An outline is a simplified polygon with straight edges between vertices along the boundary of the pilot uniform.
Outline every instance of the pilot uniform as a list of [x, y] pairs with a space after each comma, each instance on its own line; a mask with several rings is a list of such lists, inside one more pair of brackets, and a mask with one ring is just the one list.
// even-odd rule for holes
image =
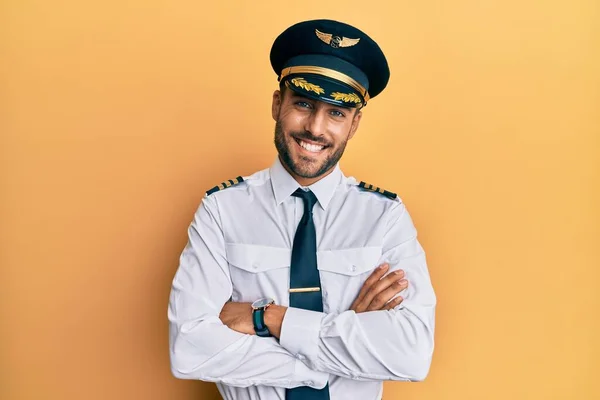
[[[222, 396], [227, 400], [272, 399], [349, 399], [372, 400], [381, 399], [384, 380], [419, 381], [427, 376], [433, 352], [436, 297], [430, 280], [424, 251], [417, 239], [417, 233], [405, 205], [395, 193], [344, 175], [338, 164], [331, 173], [308, 187], [301, 187], [277, 158], [268, 169], [227, 181], [207, 191], [188, 230], [189, 238], [173, 281], [169, 306], [171, 368], [177, 378], [216, 382]], [[347, 107], [362, 107], [385, 87], [390, 74], [385, 57], [375, 42], [358, 29], [336, 21], [317, 20], [303, 22], [290, 27], [276, 39], [271, 52], [271, 61], [281, 83], [305, 96]], [[283, 322], [279, 339], [239, 333], [222, 324], [219, 315], [226, 301], [251, 302], [264, 297], [272, 298], [277, 305], [288, 306]], [[378, 265], [388, 262], [391, 271], [403, 269], [410, 286], [401, 293], [404, 301], [392, 310], [357, 313], [349, 309], [365, 281]], [[298, 236], [302, 223], [309, 225], [313, 238], [312, 257], [298, 256]], [[303, 275], [316, 281], [310, 288], [298, 287]], [[301, 305], [310, 295], [317, 299], [318, 306]], [[310, 192], [314, 200], [309, 209], [303, 193]]]

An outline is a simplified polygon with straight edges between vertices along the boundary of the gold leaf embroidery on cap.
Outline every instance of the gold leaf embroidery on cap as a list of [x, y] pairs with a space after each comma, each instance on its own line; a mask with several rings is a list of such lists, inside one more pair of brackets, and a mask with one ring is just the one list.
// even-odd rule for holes
[[354, 93], [346, 93], [334, 92], [330, 94], [335, 100], [340, 101], [346, 102], [361, 103], [361, 101], [359, 97]]
[[345, 47], [350, 47], [356, 45], [360, 40], [360, 38], [353, 39], [351, 38], [335, 36], [331, 34], [321, 32], [317, 29], [315, 29], [315, 34], [320, 40], [334, 48]]
[[322, 94], [326, 91], [319, 86], [308, 82], [303, 78], [299, 77], [295, 77], [297, 78], [292, 78], [291, 81], [294, 85], [308, 91], [312, 91], [318, 94]]

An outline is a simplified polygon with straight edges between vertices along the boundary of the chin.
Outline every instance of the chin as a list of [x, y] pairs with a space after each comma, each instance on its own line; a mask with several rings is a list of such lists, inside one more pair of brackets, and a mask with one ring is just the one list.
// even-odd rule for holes
[[322, 167], [322, 165], [315, 165], [315, 163], [308, 163], [311, 164], [306, 166], [307, 162], [302, 160], [299, 162], [295, 162], [294, 165], [293, 172], [299, 176], [303, 178], [315, 178]]

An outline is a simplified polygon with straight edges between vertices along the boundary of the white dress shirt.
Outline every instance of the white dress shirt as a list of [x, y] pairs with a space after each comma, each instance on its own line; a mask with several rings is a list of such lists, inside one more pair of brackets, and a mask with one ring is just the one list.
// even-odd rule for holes
[[[355, 178], [344, 176], [338, 165], [332, 173], [309, 187], [319, 200], [313, 211], [317, 240], [317, 256], [324, 306], [323, 313], [288, 307], [282, 325], [280, 340], [239, 333], [225, 326], [219, 318], [220, 310], [230, 298], [236, 302], [252, 302], [263, 297], [272, 297], [278, 305], [289, 306], [289, 281], [292, 245], [296, 229], [304, 211], [303, 200], [290, 195], [300, 186], [277, 159], [272, 167], [243, 178], [243, 182], [204, 197], [189, 228], [189, 240], [180, 258], [180, 264], [173, 280], [168, 311], [170, 326], [170, 356], [172, 373], [179, 378], [216, 382], [221, 395], [228, 400], [285, 400], [285, 388], [304, 386], [323, 388], [328, 381], [331, 400], [375, 400], [381, 398], [384, 380], [420, 381], [424, 379], [429, 370], [434, 344], [434, 319], [436, 299], [430, 280], [424, 252], [417, 239], [417, 233], [403, 201], [359, 188]], [[403, 302], [393, 310], [359, 313], [349, 310], [364, 282], [378, 265], [385, 262], [390, 263], [390, 271], [403, 269], [410, 286], [402, 292]]]

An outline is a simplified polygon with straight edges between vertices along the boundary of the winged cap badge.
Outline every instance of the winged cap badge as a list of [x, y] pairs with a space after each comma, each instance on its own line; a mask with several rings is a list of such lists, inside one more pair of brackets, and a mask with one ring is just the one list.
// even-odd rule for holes
[[331, 34], [321, 32], [317, 29], [315, 29], [316, 36], [325, 43], [329, 45], [333, 48], [346, 47], [350, 47], [356, 45], [360, 40], [360, 38], [353, 39], [351, 38], [335, 36]]

